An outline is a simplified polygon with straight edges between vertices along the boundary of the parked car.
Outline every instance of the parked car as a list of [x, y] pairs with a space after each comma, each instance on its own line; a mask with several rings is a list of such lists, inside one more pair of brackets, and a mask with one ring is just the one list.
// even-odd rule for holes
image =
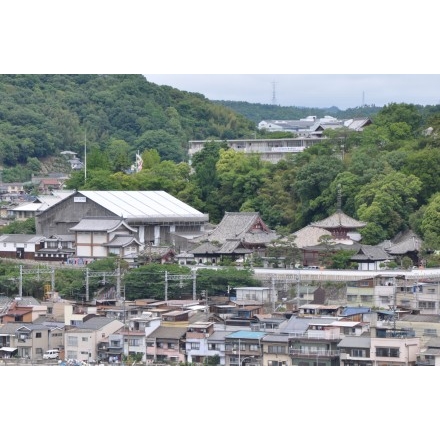
[[58, 359], [59, 357], [59, 350], [57, 349], [50, 349], [52, 350], [47, 350], [43, 355], [43, 359]]

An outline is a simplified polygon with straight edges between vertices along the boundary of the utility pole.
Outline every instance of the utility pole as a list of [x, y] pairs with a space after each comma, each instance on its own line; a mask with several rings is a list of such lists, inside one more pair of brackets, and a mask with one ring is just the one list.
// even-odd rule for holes
[[20, 265], [19, 282], [19, 297], [22, 298], [23, 292], [23, 274], [37, 274], [37, 278], [39, 279], [40, 278], [40, 274], [46, 273], [50, 273], [51, 275], [51, 290], [54, 291], [55, 289], [55, 272], [53, 267], [51, 268], [44, 269], [40, 268], [34, 269], [23, 269], [23, 265]]

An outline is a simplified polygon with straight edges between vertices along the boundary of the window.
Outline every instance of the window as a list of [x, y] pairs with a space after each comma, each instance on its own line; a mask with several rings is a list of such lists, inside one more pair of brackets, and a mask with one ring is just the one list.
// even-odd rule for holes
[[286, 352], [286, 347], [281, 345], [269, 345], [268, 348], [268, 353], [277, 354], [285, 354]]
[[354, 357], [366, 357], [366, 350], [364, 349], [353, 349], [351, 355]]
[[356, 302], [357, 300], [357, 295], [347, 295], [347, 301], [350, 302]]
[[190, 343], [190, 349], [195, 350], [199, 350], [200, 348], [200, 343], [197, 343], [194, 342]]
[[249, 350], [252, 351], [259, 351], [259, 345], [255, 344], [250, 344], [249, 346]]
[[36, 332], [35, 334], [35, 338], [41, 338], [42, 337], [42, 333], [40, 332]]
[[422, 309], [435, 309], [435, 302], [429, 301], [419, 301], [419, 308]]
[[36, 348], [36, 349], [35, 351], [37, 356], [41, 356], [43, 353], [43, 349], [41, 348]]
[[285, 366], [287, 362], [283, 361], [269, 360], [268, 362], [268, 366]]
[[219, 349], [218, 344], [213, 343], [209, 343], [208, 346], [208, 350], [219, 350], [220, 348]]
[[78, 337], [74, 336], [68, 336], [67, 339], [67, 345], [69, 346], [73, 346], [77, 347], [78, 345]]
[[437, 336], [437, 330], [435, 329], [429, 328], [425, 328], [424, 331], [424, 336]]
[[399, 357], [399, 349], [397, 348], [385, 348], [377, 347], [376, 350], [376, 356], [381, 357]]
[[87, 342], [88, 340], [88, 338], [86, 337], [82, 337], [81, 340], [83, 342]]
[[140, 340], [138, 339], [130, 338], [128, 342], [130, 346], [140, 346]]
[[167, 345], [167, 348], [170, 349], [175, 349], [175, 344], [171, 342], [170, 341]]

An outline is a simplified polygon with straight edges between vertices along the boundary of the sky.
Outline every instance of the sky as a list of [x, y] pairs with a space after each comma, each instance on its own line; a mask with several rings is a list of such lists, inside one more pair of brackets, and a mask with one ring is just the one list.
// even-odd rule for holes
[[401, 103], [425, 105], [435, 105], [440, 104], [440, 74], [434, 74], [216, 74], [145, 74], [147, 80], [159, 85], [168, 85], [183, 91], [200, 93], [210, 100], [244, 101], [249, 103], [274, 104], [284, 106], [326, 108], [335, 106], [342, 110], [367, 105], [383, 106], [392, 103]]

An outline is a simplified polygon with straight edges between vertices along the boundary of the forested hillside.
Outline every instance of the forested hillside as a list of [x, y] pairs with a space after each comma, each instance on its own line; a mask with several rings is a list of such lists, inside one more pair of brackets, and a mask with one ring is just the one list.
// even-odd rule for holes
[[[240, 153], [228, 149], [226, 143], [211, 142], [188, 163], [186, 155], [187, 140], [245, 138], [264, 135], [255, 131], [255, 124], [248, 119], [221, 105], [212, 103], [203, 96], [149, 83], [142, 75], [4, 75], [0, 77], [0, 160], [3, 164], [3, 178], [20, 167], [37, 170], [41, 160], [50, 156], [54, 157], [64, 150], [73, 150], [82, 158], [87, 135], [87, 172], [73, 172], [67, 183], [68, 188], [100, 190], [164, 190], [210, 216], [212, 223], [220, 222], [226, 211], [258, 211], [269, 227], [284, 233], [293, 232], [333, 213], [340, 202], [345, 213], [369, 224], [363, 230], [363, 244], [376, 244], [410, 228], [421, 236], [427, 249], [440, 249], [440, 156], [438, 135], [440, 126], [440, 106], [420, 106], [391, 103], [370, 116], [374, 123], [360, 132], [344, 129], [325, 130], [326, 139], [301, 153], [293, 154], [276, 164], [261, 161], [259, 156]], [[143, 158], [142, 171], [134, 173], [127, 172], [138, 150]]]
[[126, 158], [120, 157], [117, 167], [121, 168], [134, 161], [136, 151], [154, 147], [160, 154], [162, 159], [178, 162], [186, 160], [187, 140], [214, 137], [224, 139], [250, 136], [254, 131], [254, 124], [227, 108], [214, 104], [200, 95], [181, 91], [165, 86], [161, 86], [148, 82], [143, 75], [0, 75], [0, 165], [3, 169], [3, 181], [21, 181], [29, 179], [32, 172], [38, 173], [42, 166], [40, 162], [65, 150], [77, 152], [79, 157], [83, 156], [85, 138], [89, 149], [124, 151]]

